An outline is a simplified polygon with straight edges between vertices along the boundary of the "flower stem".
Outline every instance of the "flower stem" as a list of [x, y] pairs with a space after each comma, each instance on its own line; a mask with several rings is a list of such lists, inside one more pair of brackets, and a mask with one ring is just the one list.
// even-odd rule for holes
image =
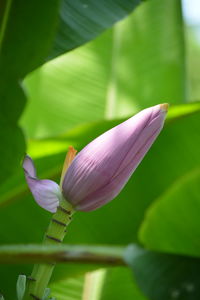
[[[45, 245], [60, 244], [63, 240], [66, 233], [67, 229], [66, 229], [71, 220], [71, 217], [74, 211], [71, 205], [64, 199], [60, 202], [60, 206], [57, 209], [56, 213], [53, 216], [50, 223], [46, 233], [44, 237], [43, 244]], [[31, 276], [27, 278], [29, 279], [25, 295], [23, 300], [41, 300], [44, 294], [44, 292], [50, 280], [53, 271], [56, 263], [48, 263], [44, 264], [35, 264]]]

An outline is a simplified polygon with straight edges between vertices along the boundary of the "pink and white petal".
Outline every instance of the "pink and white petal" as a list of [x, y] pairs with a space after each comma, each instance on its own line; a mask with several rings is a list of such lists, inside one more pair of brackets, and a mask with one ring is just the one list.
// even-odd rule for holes
[[49, 180], [38, 180], [37, 178], [33, 178], [27, 175], [26, 176], [26, 180], [35, 200], [38, 204], [40, 206], [46, 210], [55, 213], [62, 197], [60, 188], [58, 184], [53, 181]]
[[22, 166], [23, 166], [24, 172], [25, 170], [25, 175], [27, 175], [31, 177], [36, 178], [36, 171], [33, 161], [30, 156], [26, 155], [25, 155]]

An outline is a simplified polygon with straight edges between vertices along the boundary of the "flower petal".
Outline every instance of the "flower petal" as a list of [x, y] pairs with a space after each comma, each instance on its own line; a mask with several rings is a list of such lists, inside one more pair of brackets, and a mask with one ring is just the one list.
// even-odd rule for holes
[[62, 183], [65, 175], [67, 171], [67, 170], [75, 157], [77, 152], [77, 150], [71, 146], [70, 145], [64, 162], [61, 176], [60, 185], [62, 188]]
[[23, 162], [23, 168], [26, 173], [30, 176], [34, 178], [36, 178], [36, 170], [33, 162], [30, 156], [26, 155], [25, 156]]
[[59, 205], [59, 201], [61, 198], [61, 194], [60, 190], [59, 185], [54, 182], [55, 181], [47, 180], [39, 180], [28, 176], [26, 179], [30, 189], [33, 195], [35, 200], [38, 204], [40, 206], [48, 211], [52, 212], [52, 213], [56, 212], [57, 208]]
[[62, 197], [61, 191], [59, 185], [53, 181], [49, 180], [39, 180], [36, 176], [35, 166], [34, 165], [32, 159], [28, 156], [26, 155], [23, 162], [23, 166], [27, 183], [35, 200], [38, 204], [40, 206], [48, 211], [52, 212], [52, 213], [56, 212], [57, 208]]

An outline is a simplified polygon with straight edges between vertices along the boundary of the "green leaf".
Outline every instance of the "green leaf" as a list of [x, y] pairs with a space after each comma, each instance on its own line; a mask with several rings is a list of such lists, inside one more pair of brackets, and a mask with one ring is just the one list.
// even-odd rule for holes
[[0, 300], [4, 300], [3, 294], [2, 296], [0, 293]]
[[[0, 177], [1, 182], [14, 172], [19, 165], [21, 158], [25, 151], [25, 142], [22, 132], [17, 125], [19, 117], [23, 110], [25, 103], [25, 95], [21, 85], [21, 81], [25, 75], [43, 63], [46, 56], [50, 48], [56, 26], [57, 13], [59, 0], [47, 1], [41, 1], [37, 0], [30, 3], [24, 0], [15, 1], [9, 0], [3, 0], [1, 4], [0, 29], [0, 117], [0, 125], [3, 129], [0, 136], [2, 145], [0, 153], [0, 162], [1, 166]], [[43, 20], [45, 14], [45, 22]]]
[[134, 282], [129, 269], [122, 267], [117, 267], [113, 268], [101, 269], [93, 272], [87, 273], [85, 277], [84, 288], [85, 293], [84, 295], [86, 299], [97, 300], [109, 300], [113, 299], [114, 300], [123, 298], [129, 300], [135, 299], [142, 300], [146, 299], [140, 292]]
[[131, 268], [135, 279], [142, 291], [152, 300], [197, 300], [200, 296], [200, 280], [199, 275], [200, 259], [183, 256], [164, 254], [148, 251], [133, 245], [128, 247], [125, 256], [127, 262]]
[[187, 116], [190, 116], [188, 115], [193, 114], [200, 111], [200, 101], [196, 102], [184, 104], [177, 105], [170, 107], [167, 116], [167, 122], [175, 121], [180, 118]]
[[[97, 1], [89, 3], [62, 1], [62, 5], [60, 15], [59, 28], [58, 25], [58, 13], [60, 2], [59, 0], [47, 1], [41, 1], [37, 0], [30, 3], [24, 0], [15, 1], [9, 0], [3, 0], [1, 4], [0, 27], [0, 105], [1, 109], [0, 118], [0, 125], [3, 130], [0, 137], [3, 145], [0, 152], [0, 163], [2, 166], [0, 173], [0, 181], [4, 180], [16, 170], [25, 151], [25, 142], [22, 132], [17, 125], [18, 120], [25, 106], [26, 98], [21, 83], [22, 79], [33, 70], [44, 63], [52, 48], [52, 43], [57, 32], [55, 45], [53, 55], [69, 50], [83, 43], [97, 35], [104, 29], [108, 27], [131, 11], [135, 7], [139, 0], [126, 1], [126, 3], [112, 1], [99, 4]], [[93, 28], [92, 32], [88, 32], [88, 28]], [[85, 28], [83, 22], [88, 25]], [[113, 9], [110, 10], [111, 5]]]
[[22, 300], [25, 292], [26, 286], [26, 276], [24, 275], [19, 275], [18, 279], [17, 280], [17, 287], [16, 285], [17, 292], [17, 296], [18, 300]]
[[17, 169], [20, 163], [21, 158], [25, 151], [25, 143], [23, 134], [20, 128], [15, 124], [13, 124], [7, 120], [6, 122], [4, 115], [2, 117], [0, 112], [0, 128], [4, 129], [0, 131], [0, 139], [1, 143], [0, 152], [0, 166], [1, 164], [0, 173], [0, 182], [2, 183], [7, 177], [12, 175]]
[[[41, 139], [31, 139], [28, 145], [28, 152], [32, 157], [36, 158], [49, 155], [58, 153], [66, 150], [71, 145], [79, 149], [83, 148], [88, 143], [99, 135], [122, 122], [127, 119], [117, 119], [106, 121], [89, 122], [82, 125], [77, 126], [63, 134], [56, 137]], [[168, 112], [166, 122], [167, 125], [171, 123], [176, 122], [177, 120], [194, 114], [200, 112], [200, 102], [195, 102], [186, 104], [171, 106]]]
[[116, 267], [114, 268], [100, 269], [96, 271], [86, 273], [85, 277], [83, 276], [76, 277], [63, 280], [51, 284], [52, 293], [57, 299], [62, 300], [80, 300], [84, 299], [97, 300], [117, 300], [123, 298], [129, 300], [135, 299], [140, 300], [145, 300], [146, 298], [141, 294], [133, 280], [129, 269], [122, 267]]
[[54, 45], [50, 58], [57, 56], [77, 47], [93, 39], [101, 33], [106, 29], [110, 27], [116, 22], [123, 18], [133, 10], [142, 0], [120, 0], [116, 1], [112, 0], [101, 0], [101, 3], [97, 0], [85, 0], [87, 1], [79, 0], [75, 1], [63, 0], [61, 3], [59, 18], [59, 25], [55, 40]]
[[195, 101], [199, 98], [200, 94], [200, 90], [198, 82], [199, 82], [200, 78], [200, 74], [198, 71], [200, 67], [200, 47], [199, 42], [197, 37], [198, 27], [192, 26], [185, 24], [185, 38], [187, 50], [187, 59], [186, 63], [187, 63], [188, 84], [188, 89], [189, 97], [190, 101]]
[[162, 251], [199, 256], [200, 256], [200, 243], [198, 238], [200, 234], [200, 222], [199, 218], [200, 198], [200, 167], [184, 175], [175, 182], [155, 201], [147, 212], [145, 219], [140, 230], [140, 240], [149, 248]]
[[80, 277], [70, 278], [53, 283], [49, 286], [51, 286], [52, 295], [58, 300], [82, 300], [85, 298], [82, 298], [83, 294], [84, 280], [84, 276], [78, 276]]
[[[14, 1], [10, 0], [8, 1], [3, 1], [5, 6], [3, 11], [0, 30], [1, 34], [0, 45], [0, 57], [1, 69], [5, 72], [2, 80], [9, 79], [21, 79], [28, 73], [43, 63], [50, 48], [55, 32], [57, 23], [57, 13], [59, 6], [59, 0], [54, 0], [50, 2], [46, 0], [42, 2], [38, 0], [28, 3], [24, 0]], [[37, 14], [37, 18], [32, 18], [33, 14]], [[14, 25], [15, 31], [12, 30]], [[45, 22], [44, 23], [44, 17], [45, 15]]]
[[140, 109], [163, 102], [168, 102], [172, 104], [182, 103], [185, 99], [185, 90], [183, 38], [180, 1], [168, 0], [151, 0], [141, 5], [127, 18], [116, 25], [113, 29], [106, 32], [95, 40], [61, 57], [46, 64], [41, 68], [28, 76], [25, 82], [29, 97], [28, 105], [20, 123], [30, 138], [36, 138], [54, 136], [85, 122], [107, 119], [119, 118], [131, 115]]

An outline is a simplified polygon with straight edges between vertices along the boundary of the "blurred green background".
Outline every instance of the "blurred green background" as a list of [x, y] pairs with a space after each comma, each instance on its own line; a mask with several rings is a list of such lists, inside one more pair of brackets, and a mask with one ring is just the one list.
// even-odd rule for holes
[[[27, 2], [23, 0], [17, 1], [2, 1], [0, 16], [0, 103], [1, 107], [0, 192], [0, 244], [17, 244], [40, 243], [50, 219], [50, 214], [37, 206], [27, 187], [21, 167], [21, 161], [25, 152], [32, 156], [37, 167], [39, 178], [50, 178], [58, 182], [64, 158], [69, 145], [81, 150], [86, 144], [100, 134], [144, 108], [164, 102], [168, 102], [170, 107], [165, 126], [161, 134], [122, 192], [115, 200], [98, 210], [90, 213], [76, 213], [64, 243], [87, 244], [125, 245], [136, 243], [148, 249], [168, 253], [169, 257], [156, 258], [145, 252], [144, 258], [137, 263], [130, 264], [134, 274], [133, 278], [130, 269], [124, 267], [104, 268], [91, 272], [98, 267], [86, 265], [61, 264], [57, 267], [52, 279], [52, 294], [59, 300], [88, 300], [134, 299], [141, 300], [200, 299], [200, 283], [198, 278], [200, 249], [200, 157], [199, 153], [200, 143], [200, 27], [184, 20], [182, 14], [182, 4], [180, 0], [114, 1], [42, 1]], [[8, 299], [15, 299], [15, 285], [18, 274], [30, 274], [33, 265], [0, 265], [0, 292]], [[143, 270], [151, 270], [150, 275]]]

